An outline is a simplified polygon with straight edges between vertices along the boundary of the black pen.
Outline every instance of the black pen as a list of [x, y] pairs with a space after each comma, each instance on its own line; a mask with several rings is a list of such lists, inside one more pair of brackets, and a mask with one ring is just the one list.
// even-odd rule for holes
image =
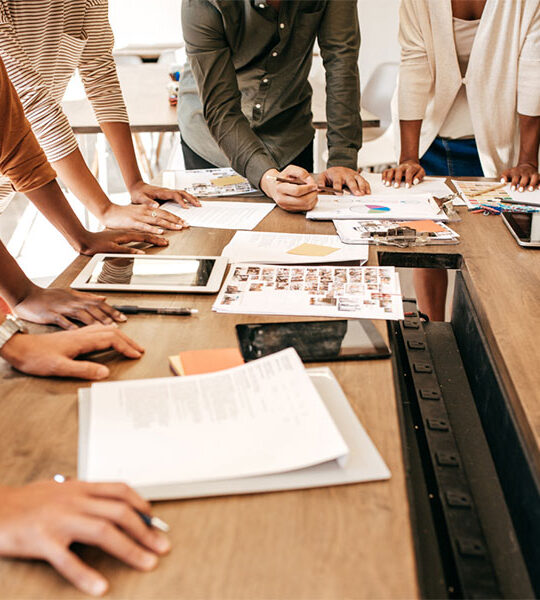
[[152, 527], [166, 533], [170, 531], [169, 525], [159, 518], [154, 516], [149, 515], [140, 511], [136, 511], [142, 520], [148, 527]]
[[186, 316], [190, 316], [198, 313], [198, 310], [193, 308], [164, 308], [142, 307], [134, 305], [113, 305], [113, 308], [125, 314], [158, 314], [163, 315]]

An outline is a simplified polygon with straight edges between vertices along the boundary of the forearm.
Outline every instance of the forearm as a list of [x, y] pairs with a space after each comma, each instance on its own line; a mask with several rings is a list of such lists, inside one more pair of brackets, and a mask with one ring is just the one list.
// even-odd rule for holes
[[422, 124], [422, 120], [400, 120], [401, 147], [400, 163], [410, 160], [415, 162], [419, 162], [419, 147], [420, 133]]
[[89, 169], [80, 151], [77, 149], [66, 157], [52, 163], [59, 177], [64, 183], [75, 195], [100, 221], [112, 204]]
[[540, 116], [528, 116], [519, 114], [520, 140], [519, 164], [528, 164], [538, 169], [538, 159], [540, 143]]
[[38, 209], [48, 220], [67, 240], [74, 249], [81, 253], [86, 249], [88, 232], [82, 225], [66, 199], [56, 180], [48, 184], [38, 189], [26, 193], [26, 195]]
[[132, 189], [134, 185], [142, 181], [142, 177], [138, 166], [129, 124], [120, 122], [105, 122], [100, 124], [101, 128], [109, 143], [120, 168], [124, 182], [128, 191]]
[[22, 300], [36, 287], [27, 277], [14, 259], [7, 250], [4, 245], [0, 242], [0, 262], [2, 265], [2, 270], [0, 278], [0, 294], [12, 308]]

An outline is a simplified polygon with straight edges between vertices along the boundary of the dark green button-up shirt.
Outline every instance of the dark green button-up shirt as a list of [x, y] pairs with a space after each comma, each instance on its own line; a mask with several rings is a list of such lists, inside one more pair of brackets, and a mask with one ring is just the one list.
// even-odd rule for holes
[[282, 0], [279, 11], [267, 5], [265, 0], [183, 0], [182, 13], [183, 32], [189, 61], [180, 81], [179, 123], [183, 140], [197, 153], [216, 166], [231, 166], [257, 187], [265, 170], [286, 167], [310, 142], [314, 135], [311, 108], [312, 89], [308, 81], [314, 44], [317, 39], [326, 73], [329, 166], [344, 166], [356, 169], [357, 153], [361, 145], [361, 132], [358, 56], [360, 40], [356, 0]]

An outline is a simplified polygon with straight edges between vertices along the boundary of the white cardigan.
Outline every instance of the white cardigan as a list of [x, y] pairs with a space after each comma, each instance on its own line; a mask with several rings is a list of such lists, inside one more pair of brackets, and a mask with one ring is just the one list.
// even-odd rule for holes
[[465, 82], [476, 142], [485, 176], [494, 177], [517, 162], [519, 149], [518, 113], [530, 116], [540, 116], [540, 0], [487, 0], [472, 51], [466, 76], [462, 79], [456, 53], [453, 29], [451, 0], [402, 0], [400, 11], [400, 41], [402, 53], [398, 89], [393, 106], [394, 124], [399, 155], [399, 120], [423, 120], [420, 142], [420, 157], [424, 154], [438, 134], [461, 86]]

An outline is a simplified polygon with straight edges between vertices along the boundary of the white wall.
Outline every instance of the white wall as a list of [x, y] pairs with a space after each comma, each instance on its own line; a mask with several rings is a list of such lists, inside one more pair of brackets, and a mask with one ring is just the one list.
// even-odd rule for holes
[[[109, 0], [110, 8], [110, 18], [115, 34], [117, 48], [129, 45], [160, 43], [158, 44], [177, 43], [182, 40], [181, 27], [181, 0]], [[378, 64], [389, 61], [399, 62], [399, 48], [397, 39], [398, 25], [398, 9], [400, 0], [358, 0], [358, 7], [362, 38], [360, 61], [361, 83], [365, 84]]]
[[115, 35], [115, 47], [120, 48], [128, 45], [175, 44], [182, 41], [181, 20], [181, 0], [109, 0], [109, 16]]
[[360, 73], [362, 88], [366, 83], [376, 66], [384, 62], [399, 62], [400, 52], [397, 36], [398, 32], [398, 15], [400, 0], [358, 0], [358, 5], [362, 42], [360, 53]]

